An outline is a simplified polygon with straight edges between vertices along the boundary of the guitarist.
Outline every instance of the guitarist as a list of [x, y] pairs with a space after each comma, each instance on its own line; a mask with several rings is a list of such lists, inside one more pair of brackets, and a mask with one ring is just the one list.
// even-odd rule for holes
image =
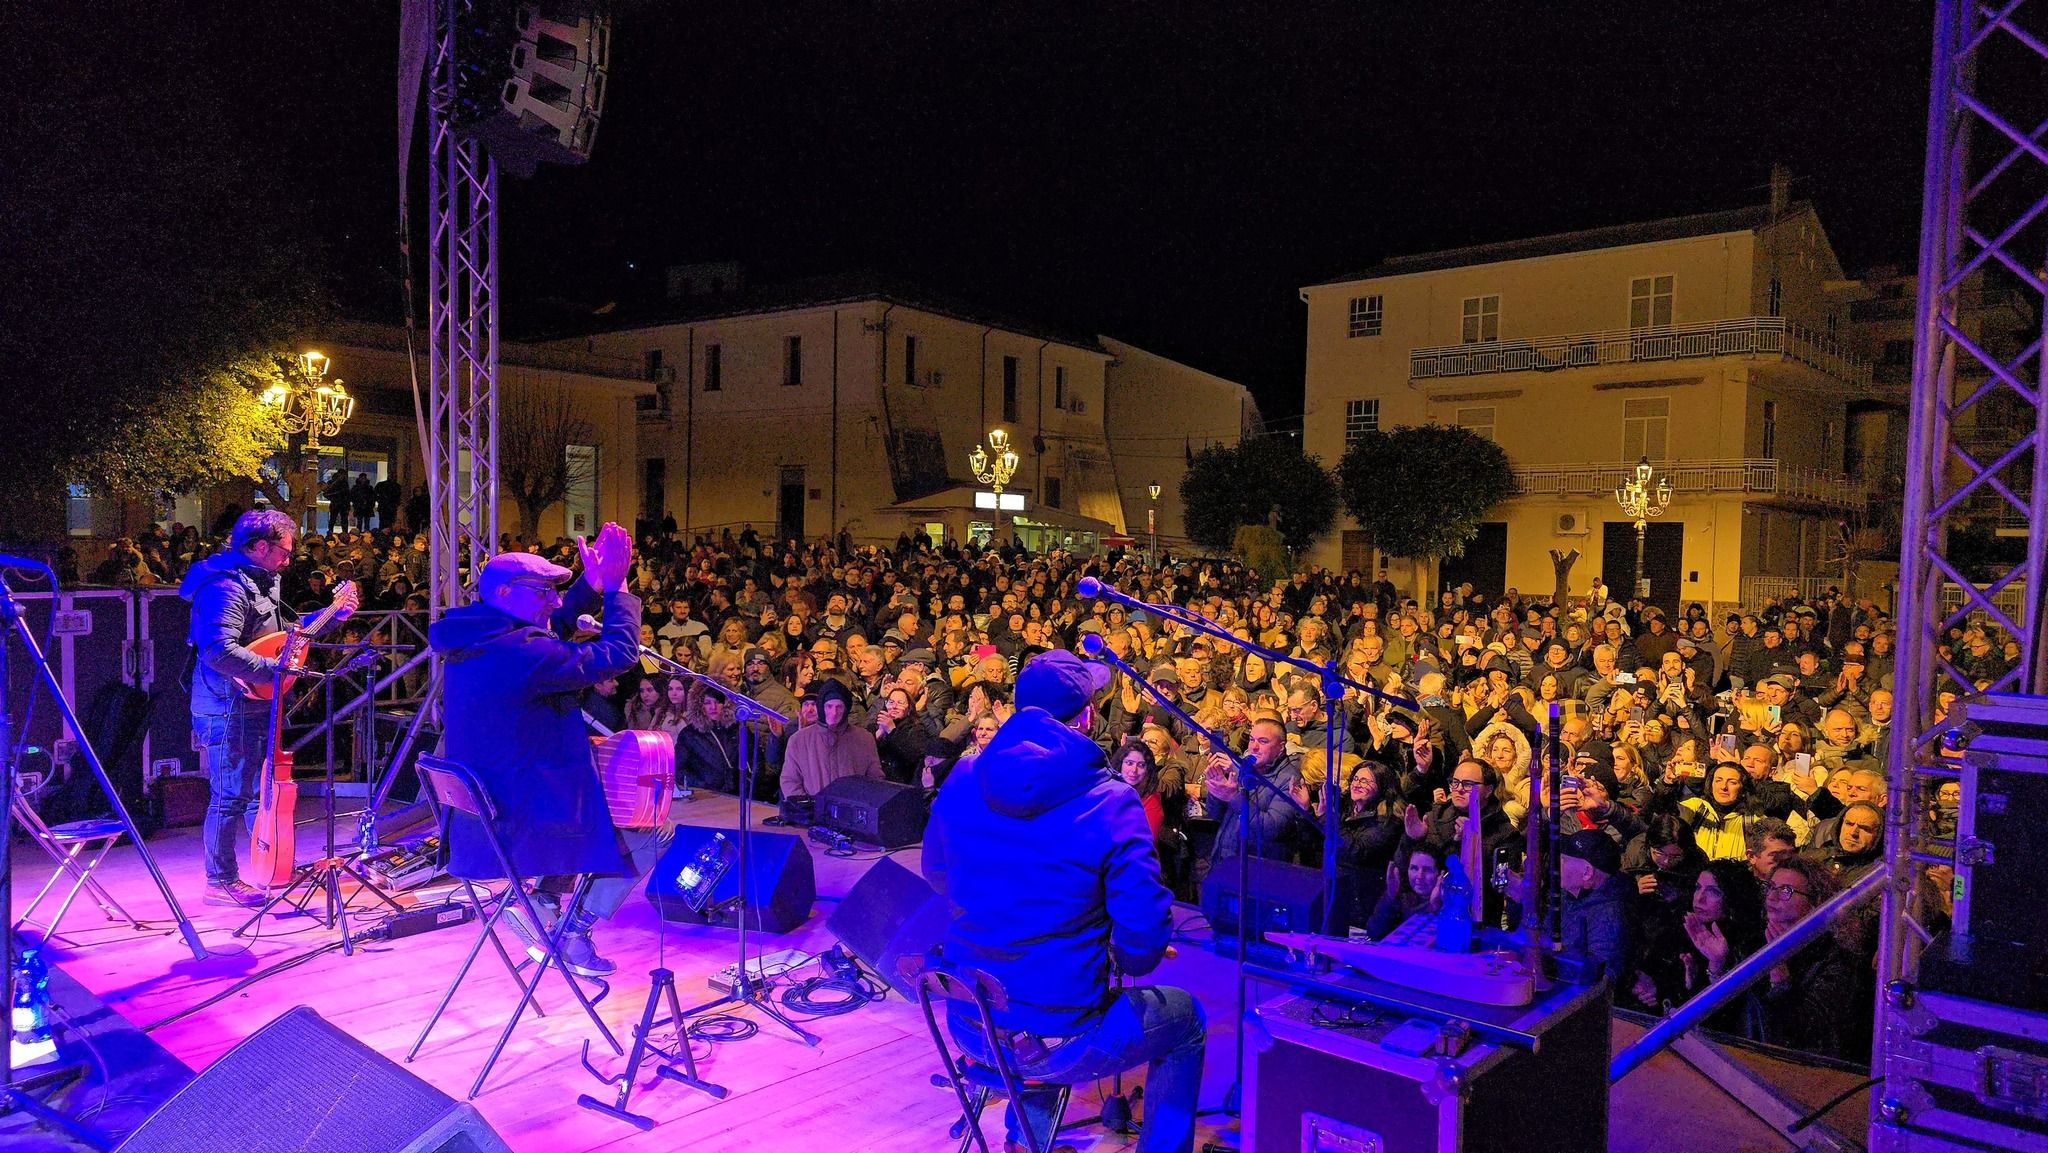
[[258, 637], [285, 629], [299, 617], [284, 601], [278, 574], [292, 561], [297, 527], [289, 515], [274, 509], [255, 509], [239, 515], [232, 528], [228, 548], [193, 565], [180, 586], [180, 595], [192, 603], [188, 636], [195, 653], [190, 700], [191, 721], [212, 788], [203, 828], [207, 904], [256, 907], [264, 903], [263, 891], [240, 880], [235, 837], [256, 797], [267, 752], [270, 703], [246, 697], [237, 682], [269, 684], [278, 665], [276, 658], [260, 656], [246, 647]]

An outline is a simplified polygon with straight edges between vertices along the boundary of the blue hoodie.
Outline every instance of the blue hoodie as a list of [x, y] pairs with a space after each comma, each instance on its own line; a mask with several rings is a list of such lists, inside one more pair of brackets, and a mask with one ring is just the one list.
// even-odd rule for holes
[[1142, 976], [1157, 967], [1171, 935], [1171, 895], [1162, 882], [1153, 837], [1137, 793], [1108, 773], [1102, 749], [1040, 708], [1022, 708], [1004, 723], [984, 752], [954, 769], [936, 798], [923, 849], [923, 874], [951, 903], [954, 919], [943, 946], [948, 963], [984, 970], [1004, 985], [1010, 1008], [997, 1013], [998, 1025], [1047, 1037], [1073, 1037], [1095, 1024], [1115, 996], [1110, 969], [1111, 952], [1123, 973]]
[[243, 552], [228, 548], [193, 564], [180, 584], [179, 595], [192, 603], [187, 637], [196, 652], [189, 707], [194, 716], [223, 716], [238, 712], [269, 711], [268, 702], [245, 700], [234, 680], [265, 681], [271, 677], [277, 661], [252, 654], [245, 646], [257, 637], [283, 629], [299, 615], [284, 604], [278, 575], [263, 570]]

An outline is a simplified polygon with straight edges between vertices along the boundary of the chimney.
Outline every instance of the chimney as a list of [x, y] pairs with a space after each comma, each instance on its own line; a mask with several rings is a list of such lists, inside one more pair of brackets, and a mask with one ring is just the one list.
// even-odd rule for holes
[[1769, 181], [1769, 219], [1774, 222], [1784, 217], [1789, 207], [1790, 197], [1791, 171], [1784, 163], [1775, 163], [1771, 167]]

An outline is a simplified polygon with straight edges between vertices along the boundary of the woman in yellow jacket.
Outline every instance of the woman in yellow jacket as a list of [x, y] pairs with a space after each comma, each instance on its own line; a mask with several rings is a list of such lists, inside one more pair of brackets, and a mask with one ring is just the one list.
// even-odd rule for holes
[[1721, 760], [1713, 766], [1705, 794], [1680, 801], [1680, 816], [1692, 830], [1696, 843], [1709, 860], [1747, 860], [1747, 837], [1750, 826], [1765, 819], [1752, 800], [1750, 780], [1740, 764]]

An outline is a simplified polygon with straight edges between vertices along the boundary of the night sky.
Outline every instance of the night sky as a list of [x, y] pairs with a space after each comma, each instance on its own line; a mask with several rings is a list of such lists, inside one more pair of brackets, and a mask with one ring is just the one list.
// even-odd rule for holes
[[[1762, 202], [1771, 161], [1789, 163], [1850, 269], [1913, 258], [1924, 135], [1930, 6], [1905, 0], [1743, 3], [1126, 2], [641, 3], [625, 6], [616, 23], [608, 102], [592, 163], [506, 184], [501, 229], [506, 307], [516, 315], [656, 290], [665, 262], [740, 260], [754, 283], [862, 267], [892, 273], [1078, 332], [1105, 332], [1246, 382], [1280, 425], [1300, 412], [1303, 310], [1295, 290], [1395, 254]], [[239, 4], [180, 0], [79, 30], [78, 60], [117, 81], [132, 45], [156, 38], [181, 57], [325, 245], [338, 291], [352, 307], [395, 315], [395, 3], [340, 0]]]

